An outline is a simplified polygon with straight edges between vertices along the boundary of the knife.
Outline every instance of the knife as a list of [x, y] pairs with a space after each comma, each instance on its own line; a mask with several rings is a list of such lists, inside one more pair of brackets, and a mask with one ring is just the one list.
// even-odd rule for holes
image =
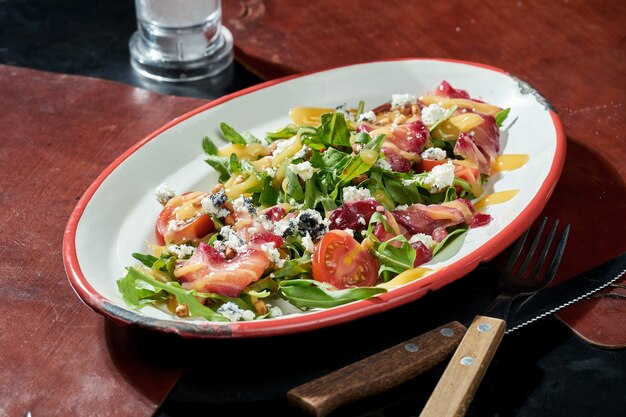
[[[322, 417], [341, 406], [387, 390], [403, 383], [430, 369], [450, 356], [456, 350], [467, 328], [459, 322], [454, 321], [363, 359], [331, 373], [292, 389], [287, 394], [287, 399], [293, 405], [300, 408], [309, 414]], [[512, 319], [508, 320], [509, 327], [505, 334], [510, 333], [577, 302], [606, 287], [620, 278], [626, 271], [626, 251], [619, 256], [555, 286], [542, 290], [519, 305]]]

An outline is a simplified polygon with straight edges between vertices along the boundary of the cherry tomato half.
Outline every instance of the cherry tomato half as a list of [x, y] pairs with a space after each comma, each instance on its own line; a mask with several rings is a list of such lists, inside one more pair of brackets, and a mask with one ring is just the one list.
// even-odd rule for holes
[[339, 289], [350, 287], [373, 286], [377, 283], [379, 265], [378, 261], [352, 237], [346, 232], [342, 230], [332, 230], [326, 233], [317, 245], [313, 256], [312, 271], [314, 280], [329, 283]]
[[159, 215], [156, 224], [156, 233], [158, 241], [162, 244], [181, 244], [191, 242], [196, 242], [214, 230], [214, 224], [209, 215], [201, 212], [201, 200], [208, 194], [200, 192], [188, 192], [172, 199], [166, 204]]

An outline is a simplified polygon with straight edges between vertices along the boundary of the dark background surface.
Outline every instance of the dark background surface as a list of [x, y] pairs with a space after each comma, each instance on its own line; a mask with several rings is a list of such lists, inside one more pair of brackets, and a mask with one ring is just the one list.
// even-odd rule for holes
[[[156, 414], [160, 417], [195, 416], [214, 414], [300, 415], [287, 405], [284, 396], [288, 389], [450, 320], [468, 320], [486, 306], [495, 293], [495, 277], [493, 268], [485, 267], [439, 292], [402, 308], [352, 323], [299, 335], [236, 341], [187, 341], [125, 328], [139, 349], [158, 344], [163, 345], [164, 361], [178, 360], [189, 369]], [[133, 1], [7, 0], [0, 2], [0, 63], [64, 73], [104, 78], [142, 87], [164, 94], [199, 97], [211, 99], [262, 81], [238, 64], [214, 79], [184, 84], [164, 84], [143, 80], [131, 71], [128, 56], [128, 40], [135, 28]], [[557, 320], [549, 318], [506, 336], [468, 413], [473, 416], [619, 416], [626, 410], [626, 355], [624, 350], [614, 351], [597, 349], [582, 342]], [[444, 367], [439, 366], [410, 383], [390, 392], [338, 411], [336, 416], [417, 416]], [[112, 333], [122, 331], [112, 324], [107, 324]]]

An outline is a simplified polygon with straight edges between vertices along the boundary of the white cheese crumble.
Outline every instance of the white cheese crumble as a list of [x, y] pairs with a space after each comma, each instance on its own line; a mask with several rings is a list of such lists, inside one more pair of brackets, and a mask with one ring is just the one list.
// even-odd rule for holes
[[392, 94], [391, 103], [392, 108], [402, 107], [416, 102], [417, 100], [417, 96], [413, 94], [405, 93], [407, 94]]
[[307, 232], [302, 238], [302, 245], [304, 246], [305, 250], [312, 254], [315, 250], [315, 246], [311, 237], [310, 233]]
[[423, 184], [430, 187], [431, 191], [440, 191], [452, 185], [454, 178], [454, 166], [450, 160], [445, 164], [439, 165], [434, 167], [423, 180]]
[[214, 205], [210, 197], [206, 197], [201, 200], [201, 202], [202, 208], [205, 213], [212, 215], [216, 215], [219, 213], [220, 209]]
[[237, 234], [230, 226], [225, 226], [220, 230], [220, 234], [223, 238], [223, 244], [226, 248], [230, 248], [236, 250], [240, 250], [245, 247], [245, 241], [239, 236]]
[[275, 168], [268, 167], [264, 169], [266, 170], [265, 171], [269, 177], [274, 178], [276, 173], [276, 169]]
[[216, 312], [221, 314], [229, 320], [233, 322], [241, 320], [242, 318], [245, 320], [253, 320], [255, 317], [255, 313], [249, 310], [245, 310], [241, 308], [233, 302], [229, 301], [220, 306]]
[[370, 190], [366, 188], [359, 188], [351, 186], [343, 188], [343, 201], [345, 202], [354, 201], [358, 201], [367, 200], [372, 198]]
[[281, 153], [285, 150], [290, 146], [294, 144], [297, 138], [295, 135], [294, 137], [286, 140], [279, 140], [274, 143], [276, 143], [276, 147], [273, 153], [273, 155], [277, 155]]
[[297, 175], [304, 181], [311, 179], [313, 175], [317, 170], [317, 169], [313, 167], [309, 161], [307, 161], [297, 164], [288, 164], [288, 168]]
[[268, 309], [268, 314], [270, 318], [275, 318], [283, 316], [283, 311], [277, 306], [272, 306], [271, 304], [267, 303], [266, 304], [266, 305]]
[[311, 150], [311, 149], [308, 145], [303, 145], [303, 146], [293, 157], [294, 161], [296, 159], [304, 158]]
[[345, 228], [347, 229], [342, 229], [352, 237], [354, 237], [354, 230], [349, 228]]
[[293, 233], [293, 232], [297, 226], [296, 220], [292, 219], [282, 219], [275, 223], [274, 224], [273, 231], [277, 236], [285, 237]]
[[166, 183], [162, 183], [156, 188], [155, 192], [155, 196], [157, 200], [160, 204], [164, 205], [175, 196], [175, 191], [171, 186]]
[[431, 126], [441, 120], [445, 115], [447, 110], [436, 104], [431, 104], [427, 107], [424, 107], [421, 111], [422, 120], [427, 126]]
[[170, 245], [166, 247], [167, 252], [168, 252], [173, 255], [174, 255], [178, 258], [184, 258], [190, 256], [194, 253], [196, 248], [192, 246], [183, 244], [181, 245]]
[[405, 204], [406, 205], [401, 205], [396, 207], [396, 210], [400, 210], [402, 211], [407, 210], [409, 206]]
[[446, 151], [440, 148], [434, 147], [424, 150], [420, 155], [422, 159], [441, 160], [443, 160], [447, 158], [447, 156]]
[[366, 121], [367, 122], [374, 123], [376, 120], [376, 114], [372, 111], [370, 109], [370, 111], [360, 114], [358, 120], [360, 122]]
[[275, 247], [275, 242], [269, 242], [260, 245], [261, 250], [264, 252], [269, 261], [275, 264], [279, 268], [283, 266], [286, 260], [280, 258], [280, 253]]
[[430, 235], [422, 233], [417, 233], [410, 238], [409, 243], [412, 243], [421, 242], [428, 247], [429, 250], [431, 250], [435, 247], [436, 243]]
[[363, 217], [359, 215], [357, 222], [362, 225], [367, 225], [367, 223], [364, 217]]
[[387, 160], [381, 158], [376, 161], [375, 166], [376, 166], [384, 170], [392, 171], [392, 167]]
[[354, 113], [348, 110], [347, 103], [342, 104], [336, 107], [335, 112], [343, 115], [346, 121], [355, 121], [355, 117]]

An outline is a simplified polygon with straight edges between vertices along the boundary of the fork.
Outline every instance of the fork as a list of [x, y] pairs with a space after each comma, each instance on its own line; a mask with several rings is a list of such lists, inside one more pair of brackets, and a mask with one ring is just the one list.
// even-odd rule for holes
[[[483, 315], [476, 316], [421, 413], [419, 417], [459, 417], [464, 415], [486, 371], [505, 332], [506, 320], [509, 315], [513, 301], [526, 296], [525, 302], [536, 293], [549, 285], [556, 273], [565, 249], [570, 228], [569, 224], [565, 225], [555, 249], [553, 245], [559, 222], [555, 220], [542, 245], [542, 237], [547, 221], [544, 216], [520, 266], [517, 267], [520, 256], [525, 250], [526, 242], [531, 230], [527, 230], [518, 240], [499, 278], [501, 292], [487, 309]], [[547, 260], [550, 264], [545, 269]], [[535, 253], [539, 255], [535, 261]]]

